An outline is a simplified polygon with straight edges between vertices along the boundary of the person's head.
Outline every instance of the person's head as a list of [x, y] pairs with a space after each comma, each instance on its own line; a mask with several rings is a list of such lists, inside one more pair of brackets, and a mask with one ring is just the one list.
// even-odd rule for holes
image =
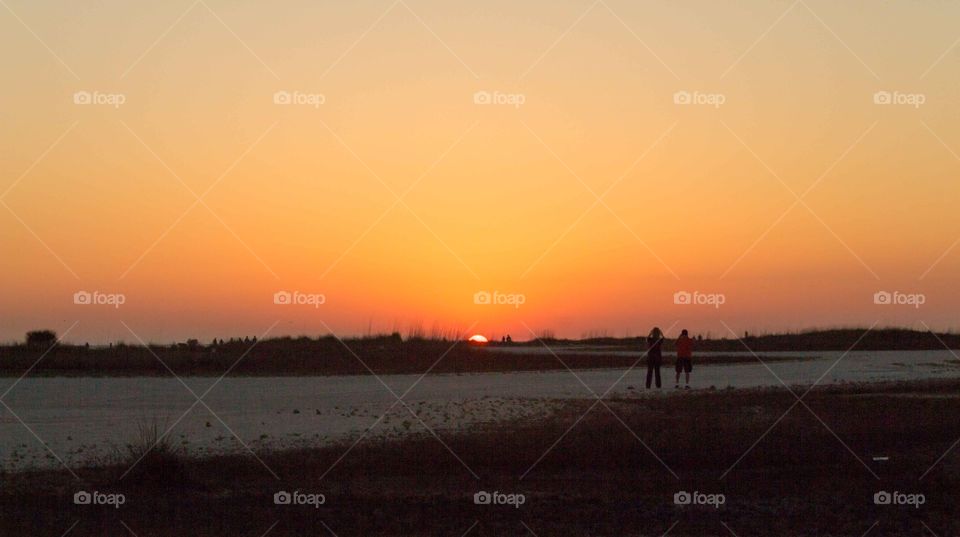
[[655, 326], [650, 332], [648, 337], [655, 340], [658, 340], [663, 338], [663, 334], [660, 328]]
[[681, 336], [687, 337], [688, 335], [688, 331], [685, 329], [684, 328], [681, 332]]

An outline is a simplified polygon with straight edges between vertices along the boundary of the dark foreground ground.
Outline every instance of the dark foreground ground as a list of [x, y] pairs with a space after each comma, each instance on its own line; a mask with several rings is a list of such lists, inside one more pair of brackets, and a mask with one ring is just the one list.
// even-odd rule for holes
[[[516, 423], [461, 435], [444, 434], [392, 443], [361, 443], [347, 453], [349, 446], [262, 455], [263, 465], [251, 455], [199, 461], [151, 455], [120, 480], [128, 466], [77, 470], [78, 480], [65, 471], [0, 476], [0, 535], [73, 536], [223, 536], [364, 535], [444, 536], [519, 535], [660, 536], [715, 535], [740, 537], [778, 535], [956, 535], [960, 530], [960, 449], [945, 454], [960, 437], [960, 380], [817, 388], [800, 402], [786, 390], [691, 392], [662, 397], [573, 402], [557, 416], [534, 423]], [[122, 507], [74, 505], [73, 495], [80, 490], [125, 494]], [[674, 495], [682, 491], [725, 495], [725, 502], [718, 507], [674, 505]], [[281, 491], [325, 494], [323, 506], [274, 505], [274, 494]], [[475, 505], [473, 495], [479, 491], [525, 494], [523, 506]], [[923, 494], [923, 505], [875, 505], [875, 493]]]

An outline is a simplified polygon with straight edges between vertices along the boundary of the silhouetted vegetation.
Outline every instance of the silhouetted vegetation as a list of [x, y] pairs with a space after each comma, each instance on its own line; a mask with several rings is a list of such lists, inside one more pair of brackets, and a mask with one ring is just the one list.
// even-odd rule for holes
[[26, 337], [26, 345], [29, 347], [37, 347], [46, 348], [56, 343], [57, 339], [56, 333], [51, 330], [36, 330], [27, 332]]
[[[494, 341], [484, 346], [472, 345], [460, 339], [461, 335], [451, 341], [435, 329], [430, 337], [417, 327], [405, 340], [399, 333], [341, 340], [331, 335], [314, 338], [304, 336], [273, 338], [257, 342], [255, 337], [220, 339], [214, 344], [204, 345], [194, 338], [184, 343], [145, 346], [120, 343], [100, 347], [60, 344], [50, 348], [57, 337], [50, 331], [40, 331], [30, 344], [0, 346], [0, 374], [18, 375], [35, 363], [33, 375], [169, 375], [168, 366], [179, 375], [219, 375], [228, 371], [236, 375], [328, 375], [361, 374], [423, 373], [430, 368], [433, 373], [457, 373], [565, 369], [553, 352], [562, 350], [563, 361], [571, 368], [630, 367], [647, 345], [641, 338], [607, 338], [580, 340], [536, 340], [519, 343]], [[703, 362], [724, 363], [754, 360], [751, 354], [745, 354], [748, 347], [755, 352], [789, 351], [799, 353], [791, 359], [806, 358], [804, 352], [847, 350], [856, 344], [855, 350], [943, 350], [945, 345], [960, 349], [960, 335], [893, 329], [874, 330], [864, 336], [865, 330], [846, 329], [803, 333], [750, 336], [745, 339], [703, 339], [696, 342], [696, 352], [733, 353], [739, 354], [700, 358]], [[668, 339], [663, 348], [669, 353], [673, 353], [673, 339]], [[765, 361], [778, 358], [763, 356]]]

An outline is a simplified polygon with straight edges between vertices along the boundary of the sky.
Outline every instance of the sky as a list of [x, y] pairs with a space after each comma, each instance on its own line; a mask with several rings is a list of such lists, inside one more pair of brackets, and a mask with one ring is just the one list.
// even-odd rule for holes
[[180, 0], [166, 2], [2, 0], [0, 9], [0, 267], [0, 341], [19, 341], [29, 329], [51, 328], [72, 342], [208, 340], [215, 337], [378, 333], [422, 329], [524, 339], [546, 332], [565, 337], [643, 335], [653, 326], [716, 336], [836, 326], [904, 326], [945, 330], [958, 328], [960, 149], [960, 5], [943, 2], [664, 0], [640, 3], [619, 0], [507, 1], [358, 0], [353, 2]]

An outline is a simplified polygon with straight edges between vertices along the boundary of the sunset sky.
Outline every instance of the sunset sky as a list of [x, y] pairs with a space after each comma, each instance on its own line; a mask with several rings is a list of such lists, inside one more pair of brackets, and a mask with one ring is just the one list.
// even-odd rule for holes
[[[28, 329], [52, 327], [72, 342], [159, 341], [236, 336], [406, 331], [417, 324], [527, 340], [532, 329], [567, 336], [645, 334], [653, 324], [715, 335], [832, 326], [897, 325], [960, 329], [960, 245], [960, 43], [960, 3], [905, 1], [878, 2], [662, 0], [640, 3], [613, 0], [513, 1], [361, 0], [351, 2], [184, 0], [162, 2], [1, 0], [0, 10], [0, 276], [0, 341], [20, 340]], [[677, 291], [722, 296], [721, 306], [674, 304]], [[324, 296], [324, 304], [275, 304], [277, 291]], [[123, 305], [74, 303], [76, 292], [123, 295]], [[923, 297], [923, 304], [874, 304], [877, 291]], [[477, 304], [475, 294], [487, 292], [519, 304]]]

